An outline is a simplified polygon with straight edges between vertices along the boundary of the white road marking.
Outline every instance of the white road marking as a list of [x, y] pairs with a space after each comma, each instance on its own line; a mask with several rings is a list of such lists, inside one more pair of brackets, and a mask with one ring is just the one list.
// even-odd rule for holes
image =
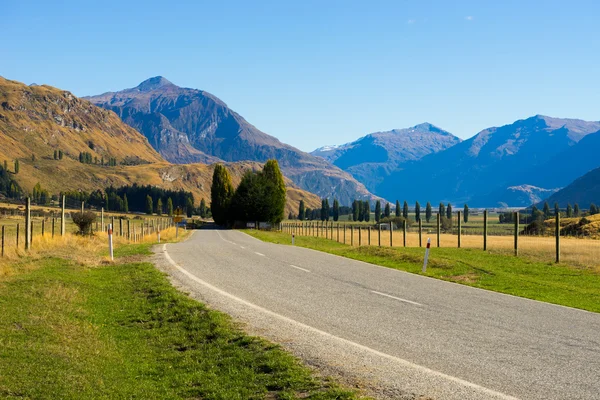
[[422, 304], [412, 301], [404, 299], [387, 294], [375, 291], [370, 291], [375, 294], [376, 294], [390, 298], [403, 302], [415, 305], [422, 306], [424, 306]]
[[264, 258], [265, 255], [261, 253], [257, 252], [254, 253], [260, 256], [263, 256]]
[[181, 267], [171, 258], [167, 251], [167, 245], [164, 243], [163, 248], [165, 257], [170, 264], [192, 280], [221, 295], [256, 310], [268, 315], [274, 317], [303, 329], [309, 330], [330, 339], [336, 340], [346, 345], [352, 346], [361, 350], [369, 352], [377, 356], [385, 358], [421, 372], [430, 374], [479, 391], [487, 395], [496, 397], [505, 400], [519, 400], [518, 398], [499, 392], [493, 390], [465, 380], [443, 373], [379, 351], [352, 341], [348, 340], [299, 322], [249, 302], [233, 295], [202, 280]]
[[245, 247], [244, 246], [240, 246], [241, 249], [245, 249]]
[[234, 242], [226, 239], [222, 237], [219, 231], [216, 231], [218, 235], [221, 239], [222, 240], [233, 245], [236, 245], [237, 247], [237, 243]]
[[289, 266], [296, 269], [301, 270], [305, 272], [310, 272], [310, 270], [306, 269], [293, 265], [290, 264]]

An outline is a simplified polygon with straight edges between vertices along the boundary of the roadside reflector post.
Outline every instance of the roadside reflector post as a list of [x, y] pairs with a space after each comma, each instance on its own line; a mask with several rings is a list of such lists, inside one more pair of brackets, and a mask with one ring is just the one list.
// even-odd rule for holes
[[108, 229], [108, 238], [109, 252], [111, 261], [115, 260], [114, 259], [113, 246], [113, 228], [112, 224], [109, 224]]
[[295, 245], [295, 234], [292, 234], [292, 245]]
[[160, 245], [161, 241], [160, 230], [157, 230], [157, 236], [158, 242]]
[[438, 212], [437, 217], [437, 247], [439, 247], [441, 246], [440, 242], [441, 226], [441, 216]]
[[515, 256], [518, 256], [518, 251], [519, 231], [519, 222], [520, 216], [518, 211], [514, 213], [514, 252]]
[[418, 225], [419, 233], [418, 231], [419, 237], [419, 247], [422, 247], [422, 222], [421, 218], [419, 218]]
[[462, 229], [461, 222], [462, 222], [461, 217], [461, 211], [458, 211], [457, 214], [458, 219], [457, 220], [457, 225], [458, 233], [457, 231], [458, 237], [458, 248], [461, 248], [461, 233]]
[[486, 251], [487, 251], [488, 228], [488, 210], [484, 210], [484, 215], [483, 213], [484, 218], [483, 227], [483, 250]]
[[430, 250], [431, 242], [430, 238], [428, 238], [427, 242], [425, 255], [424, 262], [422, 270], [422, 273], [425, 273], [427, 268], [429, 254]]

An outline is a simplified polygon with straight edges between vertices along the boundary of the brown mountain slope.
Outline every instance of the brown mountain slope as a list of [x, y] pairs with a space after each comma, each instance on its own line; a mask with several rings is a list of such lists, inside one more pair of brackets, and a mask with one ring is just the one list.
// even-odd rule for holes
[[[91, 191], [112, 185], [116, 187], [128, 184], [149, 184], [169, 189], [182, 189], [193, 192], [197, 205], [202, 197], [209, 201], [213, 166], [204, 164], [173, 165], [163, 160], [142, 135], [122, 122], [113, 112], [102, 109], [65, 91], [47, 86], [29, 87], [21, 83], [0, 78], [0, 162], [7, 161], [9, 171], [13, 171], [15, 158], [19, 160], [21, 170], [14, 177], [24, 190], [30, 191], [37, 182], [54, 194], [64, 190], [76, 190]], [[288, 192], [287, 212], [297, 213], [299, 200], [303, 198], [308, 207], [320, 207], [320, 199], [315, 195], [299, 189], [286, 177]], [[94, 164], [83, 164], [78, 161], [79, 152], [88, 152], [99, 159], [113, 157], [119, 162], [127, 158], [143, 160], [144, 164], [127, 166], [123, 165], [111, 167]], [[244, 172], [249, 169], [255, 170], [262, 167], [260, 163], [250, 162], [226, 163], [231, 172], [234, 185], [238, 184]], [[54, 160], [53, 152], [60, 149], [65, 153], [63, 160]]]
[[377, 199], [364, 186], [348, 173], [320, 158], [301, 151], [261, 131], [247, 121], [214, 95], [201, 90], [179, 87], [162, 77], [153, 77], [134, 88], [87, 97], [94, 104], [113, 111], [126, 123], [135, 128], [147, 137], [154, 148], [169, 161], [174, 163], [205, 162], [206, 157], [215, 157], [229, 162], [248, 161], [264, 162], [268, 159], [277, 159], [284, 174], [301, 188], [323, 197], [336, 198], [343, 204], [350, 205], [354, 199]]

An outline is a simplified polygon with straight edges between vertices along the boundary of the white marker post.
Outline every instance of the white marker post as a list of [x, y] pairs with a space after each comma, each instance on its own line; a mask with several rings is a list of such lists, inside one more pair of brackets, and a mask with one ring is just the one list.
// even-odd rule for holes
[[425, 255], [423, 269], [422, 267], [422, 272], [425, 273], [426, 271], [428, 260], [430, 250], [431, 242], [430, 238], [428, 238], [427, 243]]
[[292, 234], [292, 245], [295, 245], [295, 234]]
[[157, 231], [158, 243], [160, 244], [161, 241], [160, 236], [160, 230]]
[[112, 224], [109, 224], [108, 227], [108, 238], [109, 252], [111, 261], [115, 260], [114, 259], [113, 246], [113, 228]]

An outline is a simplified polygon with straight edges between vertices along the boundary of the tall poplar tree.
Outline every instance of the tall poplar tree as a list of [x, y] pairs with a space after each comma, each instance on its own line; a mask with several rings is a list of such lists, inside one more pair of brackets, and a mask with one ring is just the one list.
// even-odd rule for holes
[[404, 219], [408, 220], [409, 212], [409, 207], [407, 201], [404, 201], [403, 208], [403, 212], [402, 212]]
[[386, 218], [390, 217], [391, 213], [391, 210], [390, 203], [386, 203], [386, 205], [384, 209], [384, 215]]
[[161, 216], [163, 213], [163, 206], [162, 199], [159, 197], [157, 201], [156, 212], [158, 216]]
[[364, 221], [369, 222], [370, 220], [370, 202], [367, 200], [363, 202], [363, 210], [365, 215], [364, 216]]
[[396, 206], [395, 213], [396, 217], [399, 217], [401, 214], [400, 204], [399, 200], [396, 200]]
[[147, 194], [146, 199], [146, 214], [151, 215], [152, 215], [153, 211], [153, 201], [151, 196]]
[[339, 219], [339, 201], [336, 199], [334, 199], [333, 204], [333, 220], [337, 222]]
[[299, 207], [298, 215], [298, 219], [302, 221], [305, 219], [305, 205], [304, 200], [300, 200]]
[[446, 216], [448, 219], [452, 219], [452, 206], [449, 202], [448, 205], [446, 209]]
[[432, 208], [430, 202], [427, 202], [426, 207], [426, 222], [429, 223], [432, 217]]
[[375, 219], [378, 224], [381, 219], [381, 204], [380, 200], [377, 200], [375, 207]]
[[463, 216], [463, 221], [466, 223], [468, 223], [469, 219], [469, 208], [467, 204], [464, 205]]
[[[225, 225], [229, 219], [229, 208], [232, 197], [234, 193], [234, 189], [232, 184], [230, 175], [226, 167], [220, 164], [216, 164], [214, 169], [211, 190], [211, 209], [214, 221], [218, 225]], [[170, 198], [171, 206], [172, 208], [172, 202]]]
[[417, 201], [415, 205], [415, 221], [418, 222], [421, 220], [421, 207], [419, 202]]
[[262, 171], [262, 174], [266, 181], [266, 185], [265, 190], [268, 203], [267, 208], [268, 215], [266, 217], [266, 221], [276, 225], [284, 219], [284, 215], [286, 202], [286, 189], [282, 173], [276, 159], [269, 159], [265, 164]]

